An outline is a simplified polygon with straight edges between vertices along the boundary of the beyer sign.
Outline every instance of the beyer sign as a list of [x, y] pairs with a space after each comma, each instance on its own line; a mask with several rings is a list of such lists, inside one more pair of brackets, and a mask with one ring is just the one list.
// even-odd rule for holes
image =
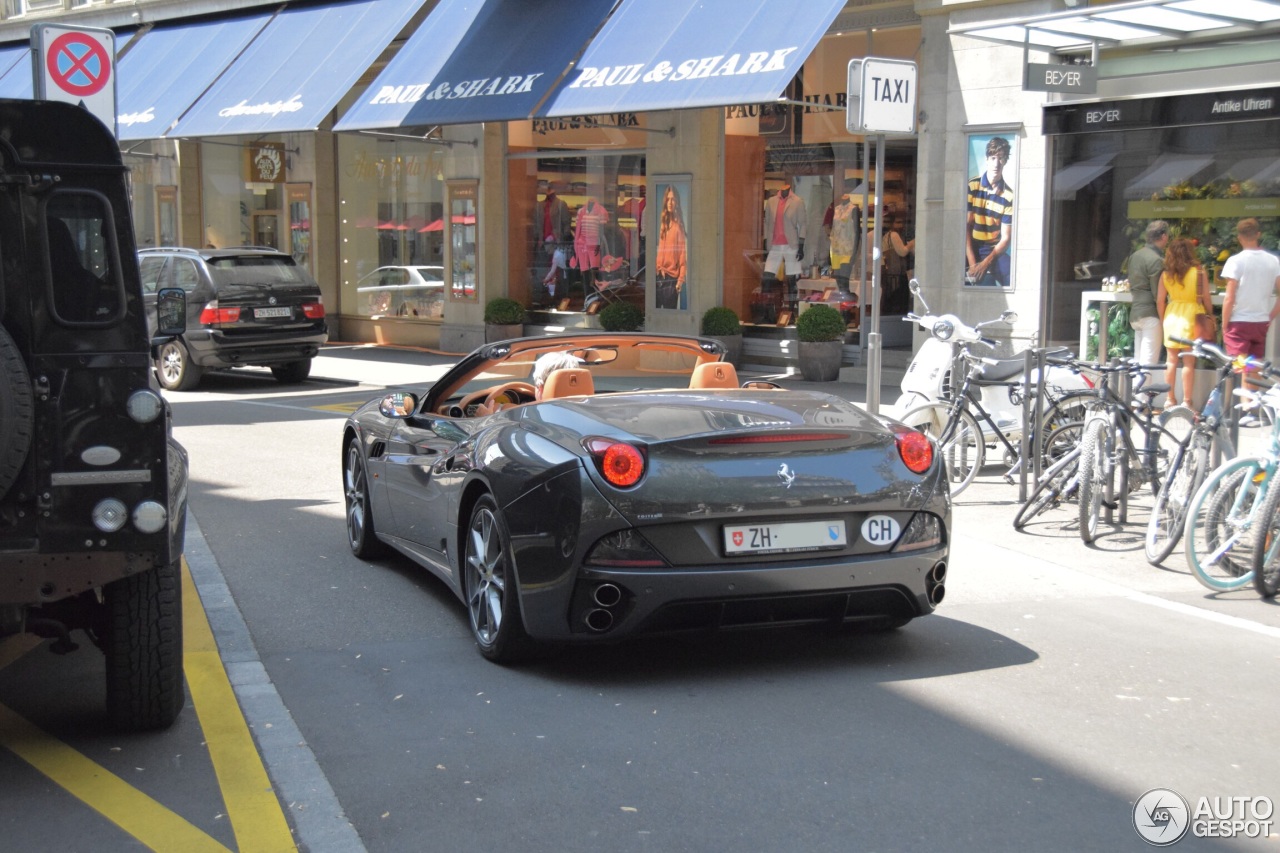
[[848, 66], [848, 104], [846, 123], [848, 131], [854, 133], [875, 133], [914, 134], [916, 130], [917, 96], [917, 66], [913, 61], [881, 58], [851, 59]]
[[1091, 66], [1055, 65], [1026, 63], [1024, 73], [1023, 91], [1030, 91], [1091, 94], [1096, 93], [1097, 83], [1097, 69]]

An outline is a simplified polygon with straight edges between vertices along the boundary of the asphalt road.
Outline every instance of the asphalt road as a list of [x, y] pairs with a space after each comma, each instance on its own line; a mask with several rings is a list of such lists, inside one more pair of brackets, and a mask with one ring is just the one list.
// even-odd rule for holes
[[[1280, 669], [1280, 610], [1249, 591], [1207, 597], [1174, 555], [1163, 570], [1145, 565], [1139, 533], [1149, 501], [1135, 500], [1129, 526], [1110, 528], [1095, 548], [1083, 547], [1066, 512], [1021, 534], [1012, 530], [1016, 491], [988, 475], [957, 501], [948, 596], [938, 613], [885, 637], [855, 638], [820, 632], [768, 632], [575, 650], [533, 665], [509, 669], [484, 662], [469, 639], [463, 607], [443, 585], [400, 557], [367, 564], [352, 558], [345, 541], [338, 441], [345, 409], [410, 376], [428, 376], [442, 360], [423, 358], [405, 375], [395, 355], [380, 354], [315, 373], [328, 379], [286, 390], [263, 374], [214, 375], [196, 392], [172, 395], [178, 436], [191, 452], [193, 532], [187, 558], [258, 750], [299, 846], [312, 851], [499, 850], [558, 851], [1147, 850], [1134, 828], [1134, 803], [1151, 788], [1170, 788], [1196, 808], [1200, 798], [1280, 797], [1275, 718]], [[225, 850], [267, 849], [254, 824], [231, 813], [226, 781], [210, 765], [203, 714], [188, 708], [173, 732], [123, 743], [94, 723], [93, 653], [51, 660], [86, 672], [81, 686], [51, 676], [41, 648], [0, 669], [0, 702], [187, 818]], [[0, 743], [0, 830], [16, 850], [145, 850], [120, 823], [15, 755], [11, 738]], [[1270, 840], [1184, 838], [1173, 849], [1276, 849], [1275, 823]]]

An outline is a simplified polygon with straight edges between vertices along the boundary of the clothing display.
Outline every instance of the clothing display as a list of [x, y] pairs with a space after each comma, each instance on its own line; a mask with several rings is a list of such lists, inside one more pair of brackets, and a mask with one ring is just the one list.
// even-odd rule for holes
[[833, 269], [850, 264], [857, 251], [861, 222], [861, 209], [847, 193], [839, 203], [833, 207], [830, 236], [830, 261]]
[[603, 226], [609, 222], [609, 214], [606, 208], [593, 199], [589, 199], [577, 213], [574, 240], [574, 247], [579, 269], [585, 272], [599, 268], [602, 260], [601, 237]]
[[766, 201], [764, 209], [765, 231], [765, 241], [768, 251], [765, 263], [765, 273], [793, 278], [802, 274], [802, 254], [807, 228], [807, 215], [804, 203], [789, 187], [785, 187]]
[[539, 205], [536, 214], [539, 242], [549, 241], [553, 243], [567, 242], [571, 238], [569, 206], [560, 198], [554, 190], [549, 190], [544, 199]]

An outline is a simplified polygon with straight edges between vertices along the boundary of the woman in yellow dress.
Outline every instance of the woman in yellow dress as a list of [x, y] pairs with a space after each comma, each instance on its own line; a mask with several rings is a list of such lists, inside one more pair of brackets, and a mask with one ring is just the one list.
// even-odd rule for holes
[[1179, 238], [1170, 242], [1164, 255], [1164, 269], [1159, 281], [1156, 297], [1157, 311], [1162, 320], [1165, 347], [1167, 351], [1166, 382], [1169, 386], [1168, 406], [1176, 405], [1175, 378], [1181, 359], [1182, 371], [1183, 403], [1191, 405], [1195, 376], [1195, 358], [1187, 346], [1178, 342], [1174, 338], [1190, 340], [1196, 338], [1195, 317], [1202, 313], [1213, 314], [1206, 273], [1196, 258], [1192, 242], [1186, 238]]

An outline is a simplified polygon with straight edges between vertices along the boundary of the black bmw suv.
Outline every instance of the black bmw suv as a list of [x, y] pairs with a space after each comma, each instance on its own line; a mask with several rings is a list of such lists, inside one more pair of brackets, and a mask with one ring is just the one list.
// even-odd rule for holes
[[186, 333], [160, 347], [155, 364], [159, 383], [167, 390], [189, 390], [197, 385], [206, 369], [251, 366], [269, 367], [279, 382], [294, 383], [304, 380], [310, 373], [311, 361], [328, 338], [320, 286], [290, 255], [269, 248], [239, 247], [222, 249], [153, 248], [138, 251], [144, 295], [154, 324], [154, 295], [164, 288], [177, 287], [187, 292], [188, 315]]

